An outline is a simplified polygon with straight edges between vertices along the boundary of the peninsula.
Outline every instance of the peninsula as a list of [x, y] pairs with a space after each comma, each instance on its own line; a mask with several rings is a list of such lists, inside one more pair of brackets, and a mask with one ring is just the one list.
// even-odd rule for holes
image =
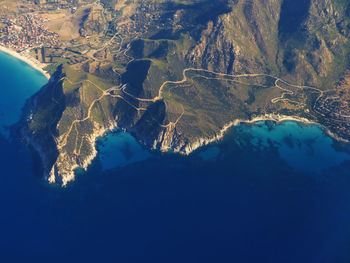
[[[129, 132], [142, 143], [150, 148], [163, 151], [172, 150], [186, 155], [200, 146], [219, 139], [229, 127], [243, 121], [248, 122], [269, 119], [276, 121], [289, 119], [321, 125], [340, 140], [350, 141], [350, 2], [340, 0], [265, 0], [259, 1], [241, 0], [190, 0], [186, 1], [164, 0], [117, 0], [85, 0], [57, 1], [1, 0], [0, 7], [7, 12], [0, 13], [0, 44], [25, 54], [40, 62], [36, 65], [51, 75], [50, 82], [28, 101], [20, 129], [27, 142], [39, 152], [44, 166], [44, 179], [64, 185], [75, 178], [74, 169], [87, 167], [96, 155], [95, 142], [98, 137], [117, 127]], [[7, 32], [20, 32], [18, 37], [10, 36]]]

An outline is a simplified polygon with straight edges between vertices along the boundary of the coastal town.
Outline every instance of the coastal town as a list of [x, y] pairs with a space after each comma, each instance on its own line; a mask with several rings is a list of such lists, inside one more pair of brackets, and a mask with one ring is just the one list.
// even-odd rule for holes
[[50, 47], [54, 48], [60, 46], [59, 34], [49, 29], [46, 24], [51, 19], [41, 15], [56, 10], [73, 10], [74, 5], [77, 1], [43, 0], [23, 0], [7, 1], [1, 1], [0, 24], [0, 45], [20, 53], [24, 51], [31, 51], [33, 48]]
[[30, 49], [43, 47], [52, 48], [60, 47], [60, 35], [54, 30], [51, 29], [46, 25], [57, 17], [63, 17], [76, 12], [79, 7], [94, 2], [99, 4], [99, 1], [83, 0], [5, 0], [0, 2], [0, 45], [9, 48], [18, 52], [29, 51]]
[[[146, 30], [147, 23], [142, 23], [146, 26], [141, 29], [135, 26], [135, 20], [144, 19], [135, 15], [127, 20], [119, 21], [117, 16], [112, 16], [113, 7], [106, 8], [105, 1], [78, 0], [5, 0], [0, 2], [0, 46], [22, 54], [28, 55], [39, 63], [47, 66], [51, 64], [66, 62], [71, 65], [80, 64], [88, 60], [105, 60], [104, 55], [100, 56], [106, 48], [106, 53], [114, 55], [118, 53], [119, 47], [128, 41], [128, 36], [135, 37], [139, 31]], [[110, 46], [118, 47], [113, 50], [109, 50]], [[110, 55], [107, 60], [114, 61]], [[134, 12], [130, 9], [130, 15]], [[19, 3], [14, 6], [14, 2]]]
[[0, 28], [0, 44], [7, 47], [19, 52], [32, 48], [45, 46], [48, 47], [57, 47], [59, 44], [59, 38], [58, 34], [49, 31], [45, 25], [43, 19], [39, 17], [32, 14], [25, 14], [13, 19], [4, 18], [0, 18], [0, 22], [2, 26]]

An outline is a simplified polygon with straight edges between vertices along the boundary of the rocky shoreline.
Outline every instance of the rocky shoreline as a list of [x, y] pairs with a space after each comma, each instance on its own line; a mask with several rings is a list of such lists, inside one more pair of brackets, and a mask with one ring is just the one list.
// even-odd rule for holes
[[[262, 116], [256, 117], [250, 120], [237, 119], [229, 123], [222, 128], [215, 136], [206, 138], [201, 138], [197, 139], [194, 143], [182, 143], [174, 147], [164, 145], [158, 148], [148, 147], [162, 152], [166, 152], [172, 149], [175, 153], [185, 155], [189, 155], [200, 148], [209, 144], [214, 143], [220, 140], [225, 136], [227, 132], [231, 127], [239, 125], [241, 123], [253, 124], [260, 121], [273, 121], [279, 123], [286, 121], [293, 121], [302, 123], [308, 125], [320, 125], [316, 122], [314, 122], [304, 118], [293, 116], [289, 116], [274, 114], [267, 114]], [[96, 143], [97, 139], [103, 136], [108, 132], [119, 126], [115, 123], [109, 123], [108, 127], [102, 127], [95, 132], [89, 139], [90, 144], [93, 150], [91, 154], [85, 159], [83, 163], [79, 165], [77, 163], [68, 169], [70, 172], [63, 175], [60, 175], [62, 179], [61, 180], [62, 186], [66, 186], [70, 181], [74, 181], [75, 177], [75, 170], [79, 168], [87, 170], [89, 166], [96, 157], [98, 153], [96, 147]], [[48, 177], [47, 178], [49, 183], [56, 183], [56, 179], [57, 173], [55, 164], [52, 168]], [[323, 127], [329, 136], [330, 136], [336, 140], [345, 141], [327, 130]]]
[[102, 127], [93, 133], [89, 138], [89, 143], [91, 147], [92, 151], [85, 159], [82, 163], [78, 164], [79, 163], [75, 163], [70, 167], [65, 170], [69, 171], [64, 174], [65, 175], [59, 173], [57, 166], [57, 161], [51, 169], [47, 177], [48, 182], [51, 183], [57, 183], [57, 179], [56, 181], [57, 176], [61, 177], [60, 179], [62, 186], [66, 186], [69, 182], [74, 181], [75, 177], [75, 170], [79, 168], [84, 170], [86, 171], [92, 162], [96, 157], [98, 153], [96, 146], [97, 139], [104, 136], [107, 133], [111, 131], [117, 127], [116, 123], [109, 123], [106, 127]]
[[[225, 135], [228, 130], [232, 127], [239, 125], [240, 123], [253, 124], [260, 121], [271, 121], [279, 123], [286, 121], [293, 121], [301, 123], [308, 125], [320, 125], [319, 123], [312, 121], [308, 120], [308, 119], [295, 116], [290, 116], [275, 114], [264, 114], [266, 115], [259, 116], [252, 119], [251, 120], [237, 119], [229, 123], [222, 128], [214, 137], [204, 138], [199, 138], [196, 142], [186, 145], [182, 145], [175, 148], [174, 151], [177, 153], [185, 155], [189, 155], [193, 152], [202, 147], [218, 141], [222, 139]], [[323, 126], [322, 127], [329, 136], [336, 140], [344, 142], [348, 142], [348, 141], [338, 137], [338, 136], [331, 132]], [[168, 149], [165, 148], [161, 151], [167, 151]]]

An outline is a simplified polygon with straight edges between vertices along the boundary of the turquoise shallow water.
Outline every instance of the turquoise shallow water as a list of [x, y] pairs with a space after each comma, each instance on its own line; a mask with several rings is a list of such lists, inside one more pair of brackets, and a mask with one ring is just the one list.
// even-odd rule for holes
[[[327, 169], [338, 166], [346, 161], [350, 161], [350, 153], [336, 150], [333, 146], [334, 142], [332, 138], [328, 136], [322, 128], [316, 125], [307, 125], [292, 121], [286, 121], [277, 125], [267, 122], [258, 122], [253, 125], [241, 124], [232, 130], [236, 134], [233, 142], [241, 147], [248, 147], [252, 150], [264, 152], [272, 147], [276, 148], [280, 157], [284, 161], [292, 168], [300, 172], [316, 173], [327, 172]], [[130, 135], [121, 131], [110, 133], [99, 141], [99, 159], [104, 170], [108, 170], [117, 167], [121, 167], [151, 158], [152, 154], [143, 147]], [[215, 143], [197, 151], [194, 155], [197, 155], [205, 161], [216, 161], [220, 154], [220, 148]], [[247, 136], [249, 136], [249, 141], [244, 140]]]
[[107, 134], [107, 136], [102, 138], [98, 141], [99, 159], [101, 162], [103, 170], [108, 170], [117, 167], [121, 167], [137, 162], [146, 160], [152, 156], [150, 152], [143, 147], [129, 134], [122, 131], [115, 131]]
[[[217, 262], [316, 263], [350, 262], [350, 146], [336, 143], [318, 127], [301, 125], [294, 122], [285, 122], [278, 125], [268, 122], [262, 122], [254, 125], [242, 124], [230, 130], [222, 141], [200, 149], [189, 156], [148, 152], [128, 134], [116, 131], [99, 140], [98, 144], [99, 154], [87, 172], [78, 175], [76, 181], [63, 188], [42, 182], [38, 158], [22, 143], [21, 138], [0, 136], [0, 262], [98, 262], [207, 263]], [[26, 98], [37, 91], [46, 81], [42, 76], [21, 62], [0, 54], [0, 80], [1, 86], [0, 107], [4, 117], [0, 121], [0, 127], [17, 121]], [[13, 101], [8, 105], [9, 97]]]
[[45, 85], [47, 81], [46, 77], [39, 72], [35, 70], [25, 63], [5, 53], [0, 52], [0, 63], [1, 67], [0, 76], [0, 95], [1, 99], [0, 108], [0, 133], [7, 133], [5, 127], [15, 123], [19, 120], [21, 109], [28, 98], [39, 90], [41, 86]]
[[251, 142], [255, 147], [261, 151], [268, 149], [272, 146], [276, 147], [281, 158], [287, 162], [290, 166], [299, 171], [304, 172], [320, 172], [326, 169], [339, 165], [343, 162], [350, 159], [350, 154], [345, 152], [337, 151], [333, 146], [333, 141], [318, 125], [306, 125], [299, 123], [290, 121], [286, 121], [273, 128], [268, 126], [266, 122], [259, 122], [253, 125], [242, 125], [239, 130], [243, 133], [247, 133], [253, 137]]

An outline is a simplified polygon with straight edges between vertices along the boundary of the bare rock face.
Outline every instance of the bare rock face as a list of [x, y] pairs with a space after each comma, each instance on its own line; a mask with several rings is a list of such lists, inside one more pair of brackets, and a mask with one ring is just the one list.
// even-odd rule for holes
[[222, 72], [232, 73], [233, 68], [233, 64], [235, 60], [235, 54], [233, 48], [233, 40], [226, 37], [223, 22], [221, 19], [215, 23], [211, 21], [207, 24], [207, 29], [203, 31], [202, 35], [197, 45], [191, 51], [187, 58], [191, 63], [197, 67]]

